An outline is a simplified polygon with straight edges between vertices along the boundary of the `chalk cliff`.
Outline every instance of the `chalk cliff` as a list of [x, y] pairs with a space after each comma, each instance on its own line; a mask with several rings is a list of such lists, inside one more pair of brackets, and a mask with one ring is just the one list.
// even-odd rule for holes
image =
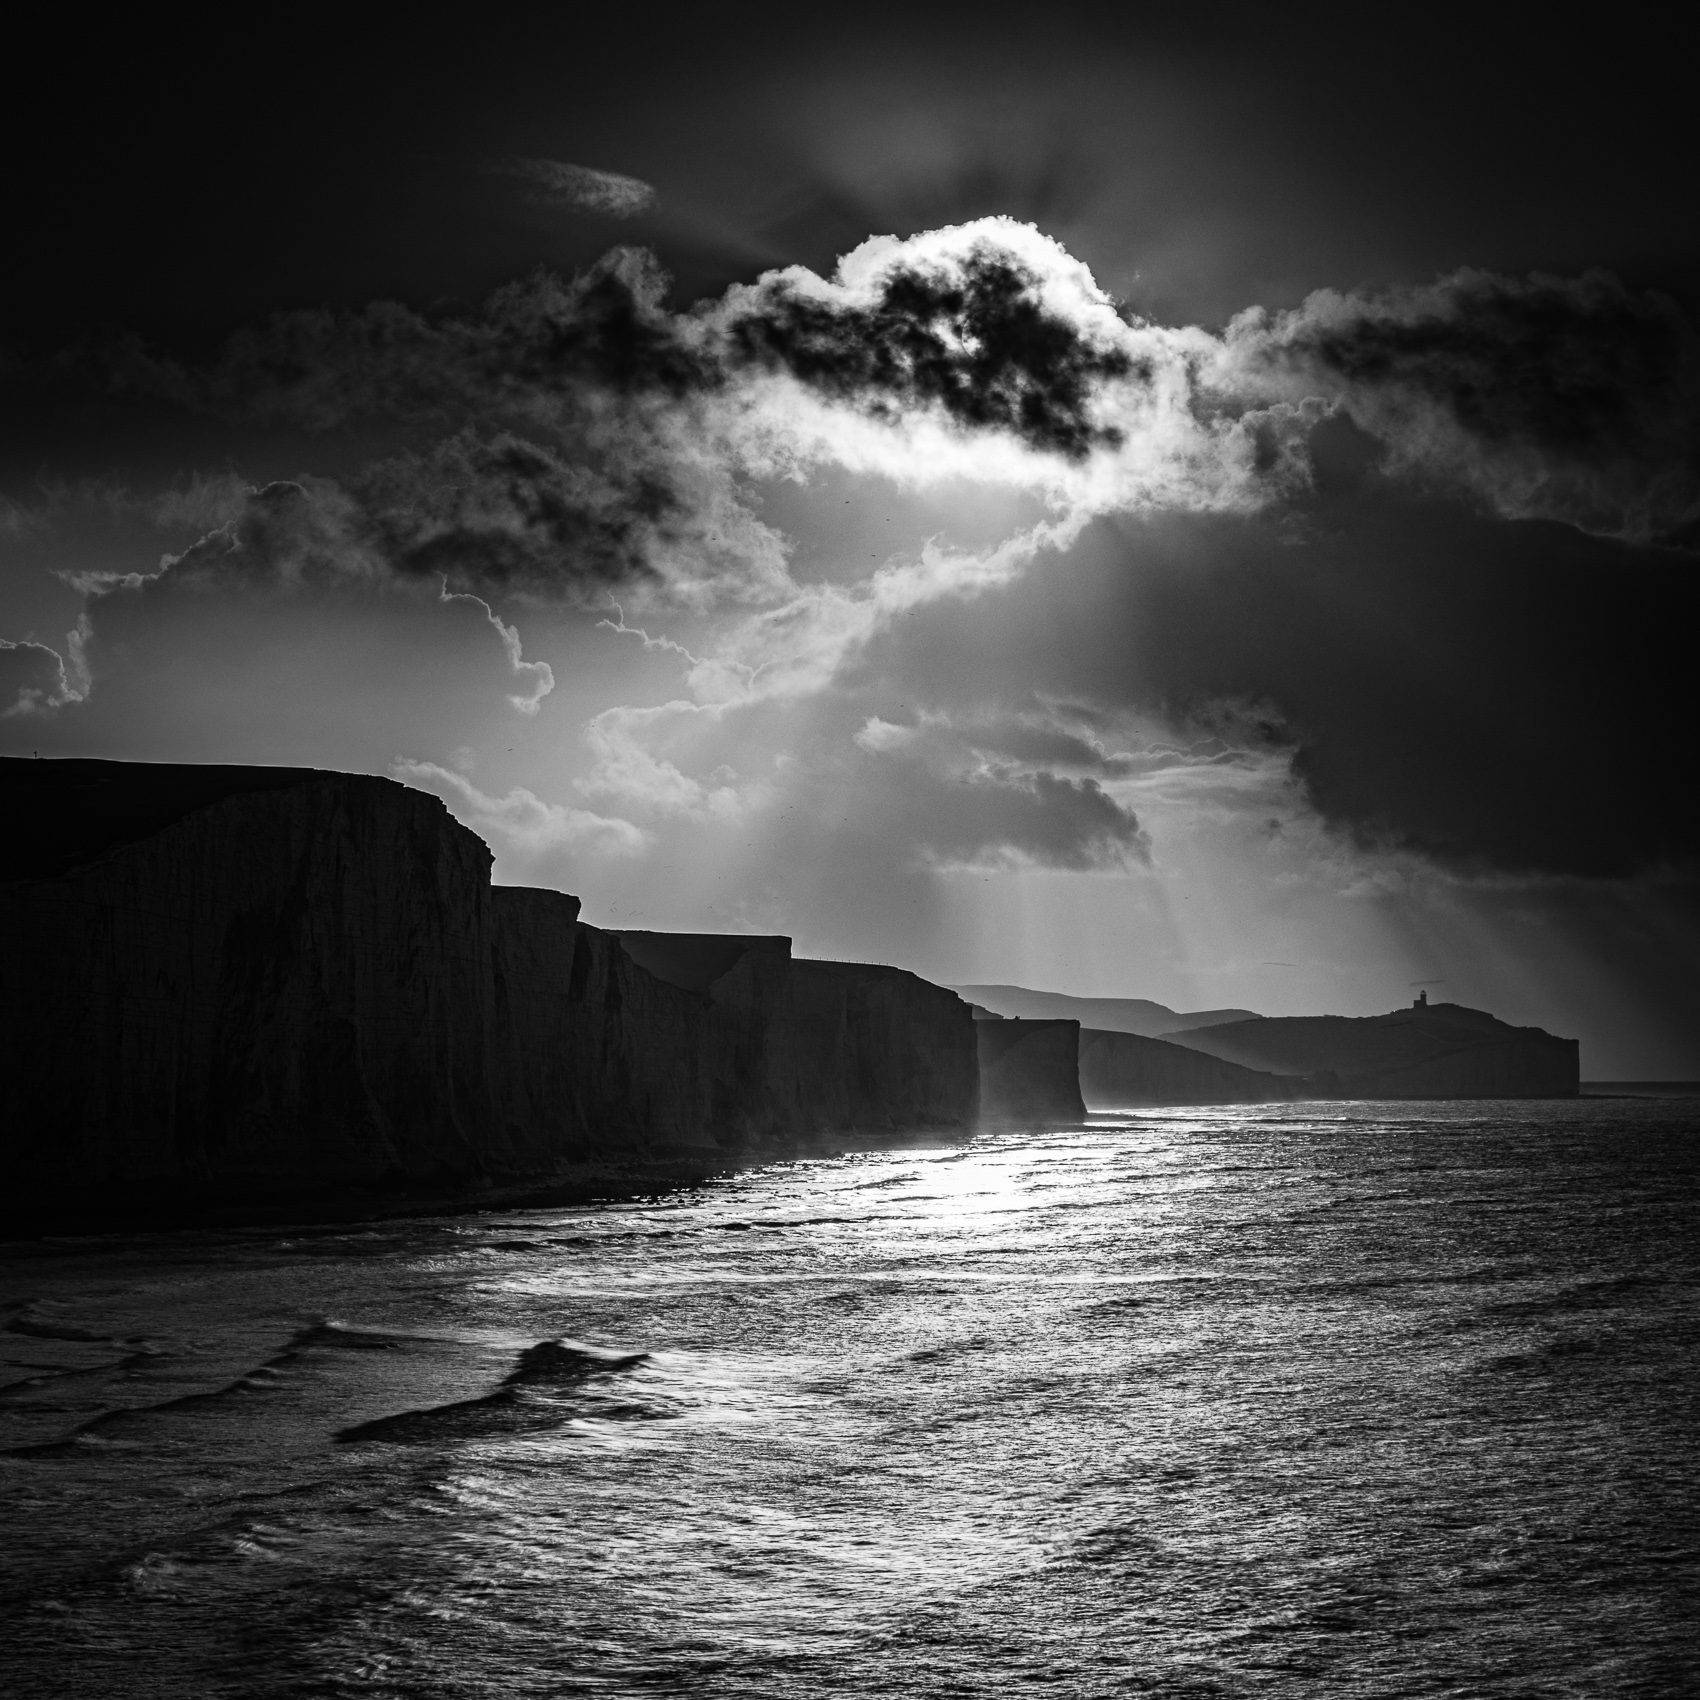
[[956, 994], [887, 965], [795, 960], [792, 965], [795, 1088], [802, 1124], [819, 1132], [897, 1133], [907, 1130], [962, 1132], [973, 1125], [979, 1104], [978, 1027], [967, 1006]]
[[52, 819], [51, 862], [22, 867], [19, 846], [0, 898], [8, 948], [0, 965], [0, 1015], [14, 1062], [0, 1077], [4, 1177], [13, 1197], [57, 1194], [120, 1206], [126, 1197], [158, 1203], [179, 1186], [191, 1193], [270, 1193], [307, 1180], [329, 1188], [353, 1180], [437, 1180], [453, 1185], [507, 1164], [508, 1117], [492, 1109], [484, 987], [492, 940], [487, 895], [489, 852], [433, 799], [390, 782], [302, 771], [176, 770], [151, 771], [115, 763], [5, 763], [4, 792]]
[[1086, 1112], [1079, 1081], [1079, 1023], [1072, 1020], [1029, 1020], [977, 1015], [974, 1023], [978, 1042], [980, 1110], [984, 1122], [1083, 1123]]
[[1170, 1041], [1123, 1032], [1083, 1029], [1080, 1038], [1080, 1088], [1087, 1107], [1093, 1110], [1145, 1106], [1271, 1102], [1308, 1095], [1301, 1080], [1246, 1068]]
[[1314, 1077], [1315, 1095], [1355, 1098], [1435, 1098], [1575, 1096], [1579, 1089], [1579, 1046], [1576, 1040], [1557, 1037], [1537, 1028], [1511, 1026], [1485, 1012], [1454, 1004], [1424, 1004], [1378, 1016], [1357, 1018], [1335, 1016], [1262, 1018], [1172, 1034], [1171, 1042], [1246, 1068], [1284, 1075]]
[[[953, 994], [893, 967], [793, 959], [788, 938], [603, 931], [580, 923], [572, 973], [559, 1014], [554, 1053], [571, 1058], [565, 1081], [548, 1095], [586, 1118], [580, 1138], [614, 1135], [619, 1144], [711, 1151], [847, 1135], [966, 1130], [973, 1124], [978, 1097], [974, 1027], [968, 1008]], [[553, 894], [497, 890], [497, 902], [525, 904]]]
[[32, 830], [13, 834], [0, 861], [0, 1011], [10, 1064], [0, 1075], [0, 1193], [12, 1218], [76, 1209], [126, 1216], [336, 1193], [412, 1189], [450, 1193], [551, 1178], [574, 1164], [782, 1149], [823, 1134], [969, 1128], [977, 1103], [974, 1021], [959, 998], [892, 968], [792, 962], [786, 939], [677, 939], [605, 931], [580, 923], [576, 897], [489, 885], [490, 851], [434, 798], [387, 780], [317, 771], [0, 761], [0, 795]]

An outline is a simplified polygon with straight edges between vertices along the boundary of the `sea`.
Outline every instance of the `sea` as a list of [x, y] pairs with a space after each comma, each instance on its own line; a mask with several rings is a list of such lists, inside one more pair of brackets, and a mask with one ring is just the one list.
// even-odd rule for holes
[[779, 1161], [657, 1196], [459, 1216], [13, 1243], [0, 1250], [0, 1693], [34, 1697], [907, 1697], [1656, 1697], [1700, 1696], [1700, 1098], [1623, 1096], [1559, 1102], [1329, 1103], [1100, 1114], [1086, 1125]]

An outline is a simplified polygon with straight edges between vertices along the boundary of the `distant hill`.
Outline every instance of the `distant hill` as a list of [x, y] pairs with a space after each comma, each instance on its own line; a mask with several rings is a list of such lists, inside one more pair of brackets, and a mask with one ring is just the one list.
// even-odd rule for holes
[[954, 985], [951, 989], [971, 1003], [1004, 1017], [1031, 1019], [1070, 1019], [1079, 1021], [1084, 1029], [1128, 1033], [1153, 1038], [1224, 1024], [1259, 1019], [1254, 1012], [1242, 1009], [1227, 1009], [1179, 1012], [1152, 1000], [1133, 998], [1082, 998], [1005, 984]]
[[1485, 1012], [1454, 1004], [1424, 1004], [1370, 1017], [1317, 1016], [1261, 1018], [1172, 1031], [1170, 1041], [1242, 1068], [1295, 1077], [1333, 1077], [1329, 1095], [1356, 1097], [1433, 1097], [1572, 1096], [1577, 1091], [1578, 1055], [1576, 1040], [1560, 1039], [1535, 1028], [1514, 1027]]

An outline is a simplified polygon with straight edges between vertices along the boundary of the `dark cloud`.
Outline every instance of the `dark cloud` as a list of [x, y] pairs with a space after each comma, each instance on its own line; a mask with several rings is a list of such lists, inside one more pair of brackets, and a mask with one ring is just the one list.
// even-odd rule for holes
[[169, 580], [170, 584], [222, 587], [245, 583], [257, 587], [279, 583], [305, 587], [337, 585], [363, 576], [382, 582], [382, 564], [362, 557], [359, 540], [365, 521], [359, 509], [333, 483], [277, 481], [249, 492], [237, 517], [206, 535], [179, 556], [168, 557], [156, 575], [130, 575], [112, 585], [113, 590], [140, 589]]
[[618, 248], [571, 280], [542, 271], [498, 289], [476, 309], [429, 314], [393, 301], [378, 301], [356, 311], [311, 310], [278, 315], [233, 335], [217, 362], [192, 369], [133, 350], [115, 371], [115, 380], [234, 418], [274, 419], [321, 432], [361, 420], [552, 423], [576, 416], [582, 403], [619, 398], [629, 406], [655, 395], [679, 398], [720, 384], [721, 368], [711, 355], [690, 345], [663, 303], [669, 281], [651, 254]]
[[[909, 846], [924, 859], [948, 865], [1014, 859], [1057, 868], [1120, 866], [1149, 857], [1149, 841], [1136, 815], [1111, 797], [1092, 773], [1073, 778], [1055, 772], [1038, 751], [1043, 735], [1024, 739], [1018, 727], [1005, 726], [1002, 738], [976, 737], [972, 728], [959, 732], [937, 721], [914, 732], [871, 720], [857, 742], [866, 753], [841, 780], [871, 810], [893, 842]], [[984, 745], [991, 742], [1028, 743], [1029, 759], [987, 760]], [[1059, 745], [1066, 760], [1085, 754], [1090, 747], [1059, 732], [1050, 738], [1052, 763]]]
[[[1222, 336], [1121, 320], [1076, 260], [1029, 228], [994, 219], [959, 230], [865, 244], [828, 280], [792, 267], [679, 313], [653, 255], [618, 249], [570, 281], [541, 272], [495, 292], [479, 308], [431, 313], [384, 301], [355, 312], [295, 312], [238, 333], [214, 363], [194, 369], [131, 348], [115, 364], [115, 382], [222, 415], [325, 433], [375, 425], [409, 434], [412, 460], [448, 469], [424, 539], [407, 537], [403, 553], [451, 554], [457, 514], [502, 513], [501, 539], [466, 552], [469, 575], [488, 563], [487, 586], [612, 583], [645, 577], [644, 545], [670, 513], [677, 535], [705, 535], [723, 522], [741, 451], [727, 434], [740, 407], [784, 438], [783, 402], [754, 399], [753, 379], [778, 374], [850, 414], [897, 424], [933, 418], [1070, 464], [1095, 459], [1114, 470], [1098, 507], [1257, 507], [1286, 499], [1308, 476], [1303, 433], [1330, 408], [1380, 444], [1386, 472], [1436, 488], [1469, 491], [1507, 518], [1550, 517], [1605, 535], [1684, 538], [1700, 520], [1700, 338], [1673, 303], [1596, 273], [1575, 280], [1462, 272], [1429, 286], [1371, 293], [1318, 292], [1289, 313], [1243, 313]], [[720, 514], [703, 516], [704, 488], [689, 489], [692, 457], [718, 459]], [[513, 539], [519, 531], [560, 557], [552, 573]], [[374, 489], [406, 483], [393, 465], [369, 475]], [[418, 446], [439, 431], [452, 442]]]
[[1602, 271], [1575, 278], [1510, 278], [1466, 270], [1427, 286], [1365, 294], [1317, 293], [1291, 313], [1247, 313], [1230, 328], [1227, 347], [1244, 359], [1233, 380], [1249, 389], [1325, 396], [1390, 446], [1393, 466], [1447, 485], [1475, 488], [1508, 515], [1559, 518], [1595, 532], [1648, 539], [1693, 522], [1700, 513], [1700, 336], [1674, 302], [1655, 293], [1633, 291]]
[[1092, 776], [1072, 779], [1041, 770], [1033, 773], [986, 771], [918, 788], [909, 805], [917, 810], [916, 840], [938, 860], [970, 862], [1010, 852], [1044, 866], [1080, 869], [1121, 865], [1148, 858], [1149, 842], [1135, 814], [1115, 801]]
[[236, 516], [163, 564], [160, 574], [93, 575], [87, 582], [94, 591], [139, 587], [163, 575], [178, 583], [271, 584], [300, 588], [421, 582], [451, 590], [586, 606], [605, 604], [608, 591], [662, 583], [667, 561], [687, 557], [696, 584], [711, 584], [721, 556], [729, 577], [744, 573], [775, 541], [745, 509], [716, 507], [713, 493], [685, 487], [640, 461], [623, 465], [606, 455], [575, 462], [552, 448], [506, 432], [487, 437], [468, 432], [373, 464], [343, 483], [322, 479], [280, 480], [247, 493]]
[[1097, 524], [1064, 560], [977, 604], [919, 611], [872, 647], [864, 666], [912, 703], [959, 715], [1007, 678], [1059, 700], [1096, 704], [1107, 726], [1130, 711], [1193, 726], [1227, 745], [1289, 756], [1308, 797], [1326, 819], [1367, 846], [1409, 848], [1464, 873], [1612, 879], [1700, 860], [1700, 751], [1690, 678], [1700, 595], [1691, 558], [1676, 551], [1593, 538], [1553, 522], [1494, 522], [1455, 504], [1413, 500], [1376, 478], [1311, 504], [1301, 530], [1274, 520], [1166, 516]]
[[[1367, 844], [1396, 843], [1459, 869], [1612, 878], [1700, 860], [1700, 755], [1688, 677], [1700, 598], [1689, 559], [1588, 539], [1557, 525], [1532, 523], [1486, 531], [1458, 521], [1423, 527], [1422, 541], [1390, 529], [1354, 540], [1353, 553], [1379, 555], [1360, 597], [1380, 592], [1376, 637], [1391, 637], [1379, 659], [1352, 645], [1332, 660], [1312, 654], [1316, 675], [1306, 688], [1290, 677], [1281, 683], [1289, 724], [1298, 741], [1295, 769], [1319, 810]], [[1339, 543], [1316, 550], [1315, 568], [1324, 584], [1347, 567]], [[1283, 660], [1295, 672], [1316, 639]]]
[[830, 856], [841, 816], [853, 812], [859, 833], [875, 835], [890, 855], [918, 867], [1031, 865], [1070, 869], [1115, 868], [1148, 859], [1149, 840], [1135, 813], [1112, 798], [1093, 775], [1070, 777], [1040, 766], [963, 761], [946, 740], [922, 739], [906, 744], [862, 743], [852, 760], [830, 753], [818, 756], [815, 777], [786, 792], [787, 804], [812, 825], [787, 828], [792, 843], [811, 833], [818, 838], [812, 857]]
[[1136, 351], [1104, 343], [1043, 299], [1044, 278], [1012, 252], [982, 239], [964, 254], [889, 265], [868, 301], [796, 273], [778, 272], [690, 315], [673, 313], [665, 304], [669, 281], [652, 254], [620, 248], [570, 281], [542, 272], [495, 292], [477, 310], [430, 315], [392, 301], [349, 312], [305, 311], [281, 315], [236, 334], [212, 366], [192, 370], [132, 346], [115, 361], [114, 382], [222, 413], [328, 430], [362, 419], [557, 422], [661, 397], [677, 401], [723, 388], [746, 370], [777, 370], [849, 406], [887, 416], [932, 408], [969, 430], [1008, 432], [1035, 449], [1074, 458], [1121, 442], [1118, 430], [1093, 418], [1101, 387], [1148, 370]]
[[560, 452], [507, 432], [488, 438], [464, 432], [421, 453], [387, 459], [363, 473], [351, 486], [368, 514], [373, 542], [398, 573], [473, 584], [492, 592], [518, 591], [557, 599], [592, 598], [600, 591], [655, 580], [662, 542], [683, 543], [693, 516], [664, 469], [596, 457], [601, 464], [569, 461]]
[[1033, 447], [1079, 460], [1095, 447], [1117, 447], [1123, 438], [1115, 427], [1094, 422], [1092, 404], [1099, 386], [1137, 374], [1138, 362], [1127, 348], [1098, 346], [1081, 335], [1081, 327], [1043, 304], [1036, 273], [986, 242], [951, 266], [896, 265], [886, 273], [871, 304], [835, 300], [801, 290], [783, 273], [742, 295], [728, 332], [740, 358], [780, 369], [859, 408], [888, 413], [935, 407], [970, 429], [1007, 431]]
[[[686, 314], [666, 306], [667, 279], [650, 255], [619, 249], [571, 281], [540, 273], [497, 291], [475, 310], [426, 313], [389, 301], [354, 312], [293, 312], [236, 334], [216, 362], [194, 369], [128, 346], [115, 361], [113, 382], [223, 417], [361, 439], [374, 426], [399, 433], [409, 446], [376, 457], [358, 450], [338, 489], [316, 483], [315, 505], [337, 507], [336, 527], [360, 557], [353, 571], [446, 577], [459, 588], [573, 601], [632, 587], [664, 588], [687, 601], [756, 595], [783, 571], [784, 544], [763, 526], [740, 478], [739, 385], [776, 368], [855, 412], [889, 419], [933, 412], [968, 430], [1012, 435], [1031, 448], [1069, 458], [1119, 443], [1119, 432], [1093, 421], [1100, 386], [1135, 371], [1135, 358], [1040, 301], [1044, 278], [982, 241], [964, 254], [886, 267], [867, 300], [835, 283], [810, 296], [793, 274], [778, 274]], [[209, 545], [199, 561], [227, 558], [232, 537], [251, 563], [273, 518], [262, 503], [244, 529]]]

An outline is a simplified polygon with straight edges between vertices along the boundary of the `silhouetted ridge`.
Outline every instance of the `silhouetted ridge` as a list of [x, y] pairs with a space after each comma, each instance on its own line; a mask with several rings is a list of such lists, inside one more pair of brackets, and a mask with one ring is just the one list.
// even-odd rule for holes
[[970, 998], [977, 1017], [1026, 1019], [1083, 1016], [1079, 1045], [1080, 1092], [1094, 1109], [1193, 1104], [1274, 1102], [1308, 1098], [1435, 1098], [1575, 1096], [1579, 1089], [1579, 1044], [1532, 1028], [1513, 1027], [1481, 1009], [1425, 1002], [1373, 1017], [1263, 1017], [1232, 1010], [1180, 1013], [1144, 999], [1086, 999], [1006, 985], [962, 985], [955, 989]]
[[1320, 1095], [1372, 1098], [1575, 1096], [1579, 1088], [1579, 1048], [1576, 1040], [1557, 1037], [1537, 1028], [1512, 1026], [1482, 1011], [1455, 1004], [1423, 1004], [1369, 1017], [1318, 1016], [1261, 1018], [1175, 1034], [1172, 1042], [1243, 1067], [1277, 1075], [1310, 1077], [1328, 1089]]

